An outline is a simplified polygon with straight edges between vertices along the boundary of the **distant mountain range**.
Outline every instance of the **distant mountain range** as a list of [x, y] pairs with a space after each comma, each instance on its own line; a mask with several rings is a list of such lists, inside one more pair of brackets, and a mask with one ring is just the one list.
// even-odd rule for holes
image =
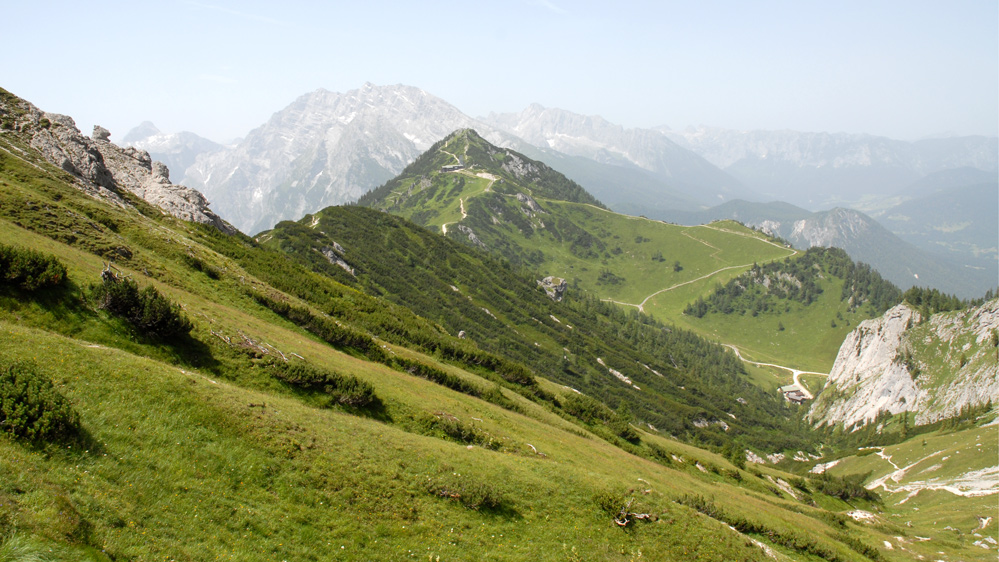
[[[755, 226], [780, 223], [773, 231], [797, 245], [841, 245], [854, 259], [869, 262], [900, 286], [929, 283], [944, 290], [972, 297], [996, 282], [996, 206], [993, 201], [998, 174], [997, 138], [964, 137], [908, 142], [872, 136], [784, 131], [736, 131], [702, 127], [678, 132], [667, 128], [628, 129], [599, 118], [534, 104], [519, 113], [493, 114], [476, 120], [443, 100], [410, 85], [377, 86], [370, 83], [342, 94], [321, 89], [302, 96], [233, 146], [224, 147], [188, 132], [166, 135], [147, 122], [126, 135], [125, 143], [149, 151], [153, 158], [167, 163], [177, 181], [201, 190], [220, 214], [243, 231], [251, 234], [328, 206], [351, 202], [400, 173], [416, 156], [455, 130], [471, 127], [494, 145], [512, 149], [547, 164], [583, 186], [594, 197], [615, 211], [686, 224], [720, 218], [734, 218]], [[870, 214], [911, 245], [906, 245], [866, 217], [840, 209], [812, 217], [811, 212], [837, 206], [854, 208]], [[794, 234], [794, 222], [808, 219], [824, 226]], [[762, 204], [775, 199], [791, 205]], [[750, 211], [745, 202], [760, 203]]]
[[[514, 135], [537, 147], [548, 148], [560, 153], [622, 168], [643, 170], [661, 186], [665, 186], [678, 193], [690, 203], [709, 206], [737, 198], [757, 200], [760, 196], [745, 188], [741, 182], [697, 154], [679, 145], [658, 131], [650, 129], [629, 129], [613, 124], [598, 116], [584, 116], [564, 110], [533, 104], [520, 113], [492, 114], [482, 120], [488, 124]], [[619, 205], [642, 208], [657, 204], [654, 194], [636, 191], [616, 197]], [[590, 187], [598, 198], [607, 199], [598, 186]], [[584, 181], [577, 174], [566, 173], [578, 181]]]
[[203, 192], [232, 223], [246, 233], [254, 233], [271, 227], [281, 220], [296, 219], [330, 205], [350, 202], [396, 175], [419, 154], [455, 130], [479, 124], [448, 103], [417, 88], [406, 86], [380, 87], [366, 83], [362, 88], [341, 94], [320, 89], [300, 97], [250, 133], [237, 145], [202, 157], [186, 171], [186, 182]]
[[791, 131], [740, 131], [704, 127], [675, 131], [663, 127], [658, 130], [679, 144], [699, 154], [769, 200], [781, 200], [813, 210], [826, 209], [833, 206], [854, 206], [862, 201], [890, 196], [930, 174], [944, 170], [969, 167], [991, 173], [994, 178], [999, 168], [999, 138], [971, 136], [909, 142], [862, 134], [807, 133]]

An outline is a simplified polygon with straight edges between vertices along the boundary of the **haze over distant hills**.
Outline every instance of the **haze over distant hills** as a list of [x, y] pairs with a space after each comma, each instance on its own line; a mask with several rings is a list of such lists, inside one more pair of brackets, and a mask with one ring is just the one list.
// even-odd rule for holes
[[838, 205], [850, 206], [862, 200], [889, 196], [927, 175], [947, 169], [968, 167], [996, 174], [999, 169], [999, 138], [974, 136], [933, 139], [909, 142], [862, 134], [783, 131], [740, 131], [705, 127], [676, 131], [662, 126], [659, 131], [681, 145], [694, 151], [770, 200], [781, 200], [813, 210], [819, 210]]
[[700, 205], [713, 205], [736, 198], [756, 200], [759, 196], [744, 187], [741, 182], [695, 153], [679, 145], [657, 131], [650, 129], [628, 129], [609, 122], [598, 116], [584, 116], [560, 109], [533, 104], [519, 113], [491, 114], [482, 121], [512, 134], [537, 147], [549, 148], [562, 153], [616, 166], [636, 168], [649, 172], [660, 182]]
[[928, 286], [966, 298], [978, 297], [997, 285], [996, 261], [989, 262], [987, 257], [976, 258], [969, 252], [944, 252], [942, 248], [930, 249], [900, 238], [876, 220], [857, 210], [839, 207], [826, 211], [813, 212], [782, 202], [761, 203], [733, 201], [700, 212], [672, 214], [671, 220], [683, 224], [702, 224], [715, 220], [732, 219], [782, 238], [801, 250], [816, 246], [842, 248], [855, 260], [873, 265], [885, 278], [904, 289], [915, 286]]
[[[188, 132], [165, 136], [147, 122], [125, 138], [169, 165], [176, 180], [201, 190], [223, 216], [246, 233], [253, 233], [330, 205], [348, 203], [395, 176], [421, 152], [456, 129], [473, 128], [490, 142], [544, 162], [581, 184], [590, 194], [618, 212], [686, 223], [733, 217], [756, 226], [781, 222], [773, 232], [805, 247], [818, 243], [793, 232], [794, 222], [809, 218], [828, 235], [810, 237], [846, 248], [855, 259], [869, 262], [901, 286], [927, 283], [968, 297], [995, 283], [996, 257], [996, 205], [976, 205], [999, 174], [996, 138], [960, 137], [906, 142], [876, 136], [784, 131], [737, 131], [704, 127], [675, 132], [666, 127], [628, 129], [600, 118], [532, 104], [522, 111], [473, 119], [445, 101], [413, 86], [377, 86], [370, 83], [342, 94], [321, 89], [302, 96], [233, 146], [223, 147]], [[759, 203], [776, 199], [796, 206], [790, 223], [786, 207], [767, 205], [754, 208], [752, 221], [715, 205], [741, 200]], [[906, 244], [855, 211], [837, 211], [810, 218], [811, 211], [848, 206], [879, 218], [882, 225], [911, 244]], [[829, 234], [836, 230], [851, 241]]]
[[[611, 136], [612, 140], [592, 142], [595, 151], [586, 151], [584, 136], [575, 151], [570, 143], [562, 143], [553, 148], [544, 143], [521, 139], [516, 132], [499, 124], [511, 122], [512, 117], [493, 116], [494, 124], [471, 118], [447, 102], [417, 88], [403, 85], [379, 86], [368, 83], [361, 88], [340, 94], [320, 89], [300, 97], [235, 146], [207, 153], [185, 171], [174, 170], [184, 182], [202, 191], [229, 220], [245, 232], [253, 233], [333, 204], [350, 202], [396, 175], [421, 152], [456, 129], [473, 128], [496, 145], [524, 151], [527, 155], [548, 161], [574, 179], [584, 182], [597, 199], [608, 196], [623, 209], [638, 211], [646, 206], [692, 210], [737, 196], [752, 197], [736, 181], [696, 154], [649, 130], [627, 130], [598, 118], [586, 118], [561, 110], [526, 111], [521, 117], [533, 116], [566, 126], [573, 124]], [[157, 147], [143, 146], [159, 159]], [[631, 152], [635, 159], [620, 155]]]

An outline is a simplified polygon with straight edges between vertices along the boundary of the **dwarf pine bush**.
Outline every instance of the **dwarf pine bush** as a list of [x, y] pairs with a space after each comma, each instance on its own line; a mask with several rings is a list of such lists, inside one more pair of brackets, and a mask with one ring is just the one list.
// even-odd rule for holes
[[75, 433], [79, 425], [78, 416], [69, 403], [55, 388], [49, 378], [38, 372], [34, 366], [25, 363], [0, 364], [0, 432], [33, 441], [52, 441], [69, 437]]
[[46, 287], [56, 286], [62, 283], [66, 277], [66, 268], [56, 257], [33, 250], [0, 244], [0, 284], [16, 287], [28, 291], [33, 291]]
[[268, 364], [275, 377], [293, 386], [307, 391], [321, 393], [328, 397], [330, 406], [334, 404], [358, 408], [374, 407], [381, 403], [370, 384], [350, 375], [346, 375], [299, 362], [290, 363], [273, 361]]
[[154, 287], [150, 286], [140, 290], [135, 280], [106, 275], [101, 284], [94, 287], [93, 296], [99, 307], [127, 321], [139, 332], [155, 338], [168, 339], [189, 333], [193, 326], [177, 305], [159, 293]]

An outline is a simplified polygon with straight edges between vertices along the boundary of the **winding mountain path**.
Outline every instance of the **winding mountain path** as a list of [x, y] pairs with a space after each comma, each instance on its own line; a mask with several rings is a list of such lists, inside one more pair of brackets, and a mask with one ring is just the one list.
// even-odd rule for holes
[[742, 356], [740, 351], [736, 346], [729, 344], [722, 344], [733, 350], [738, 358], [744, 362], [763, 367], [772, 367], [792, 372], [794, 384], [801, 388], [804, 395], [809, 399], [814, 399], [814, 396], [800, 380], [801, 374], [810, 374], [828, 377], [828, 373], [824, 373], [800, 370], [776, 364], [758, 362], [746, 359]]
[[637, 304], [618, 301], [611, 299], [600, 299], [603, 301], [625, 306], [636, 307], [640, 312], [644, 312], [644, 306], [648, 301], [658, 295], [678, 288], [687, 285], [709, 278], [723, 271], [731, 269], [736, 269], [749, 267], [753, 264], [744, 264], [742, 265], [737, 265], [724, 267], [697, 278], [690, 280], [662, 289], [651, 294], [645, 298], [642, 302]]

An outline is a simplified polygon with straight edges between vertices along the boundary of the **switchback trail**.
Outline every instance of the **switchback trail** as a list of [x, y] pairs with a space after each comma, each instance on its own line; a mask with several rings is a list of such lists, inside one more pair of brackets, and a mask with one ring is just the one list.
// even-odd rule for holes
[[814, 399], [814, 396], [800, 380], [800, 375], [805, 374], [810, 374], [828, 377], [828, 373], [824, 373], [800, 370], [780, 365], [769, 363], [765, 363], [753, 361], [746, 359], [742, 356], [740, 351], [736, 346], [729, 344], [722, 344], [726, 347], [732, 349], [738, 358], [744, 362], [763, 367], [772, 367], [792, 372], [794, 384], [800, 388], [808, 399]]

